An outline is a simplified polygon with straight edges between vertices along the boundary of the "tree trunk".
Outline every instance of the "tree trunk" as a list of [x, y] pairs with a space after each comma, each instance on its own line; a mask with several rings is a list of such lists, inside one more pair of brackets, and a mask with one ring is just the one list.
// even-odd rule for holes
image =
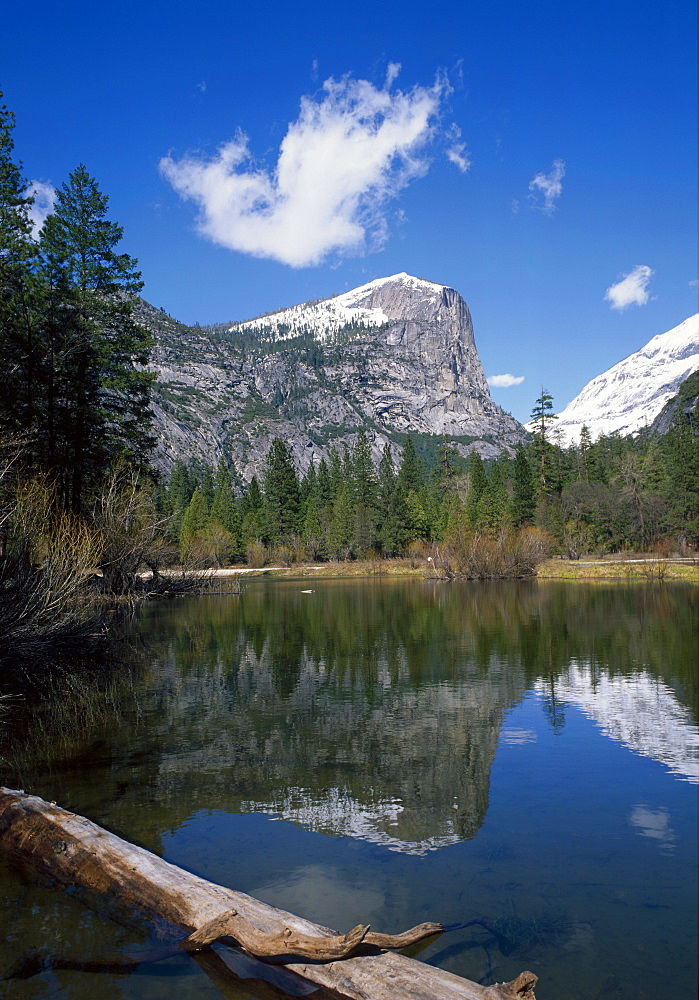
[[[177, 942], [188, 950], [204, 947], [222, 935], [234, 938], [246, 953], [286, 955], [285, 969], [326, 990], [327, 995], [346, 1000], [534, 1000], [533, 988], [538, 977], [524, 972], [512, 983], [487, 988], [380, 948], [401, 946], [442, 930], [440, 925], [423, 925], [397, 937], [374, 934], [363, 924], [344, 935], [268, 905], [242, 893], [203, 880], [111, 834], [86, 819], [23, 792], [0, 788], [0, 849], [29, 861], [57, 882], [87, 891], [89, 904], [124, 922], [132, 922], [134, 912], [162, 939]], [[305, 950], [309, 959], [287, 957]], [[340, 960], [339, 955], [360, 952]]]

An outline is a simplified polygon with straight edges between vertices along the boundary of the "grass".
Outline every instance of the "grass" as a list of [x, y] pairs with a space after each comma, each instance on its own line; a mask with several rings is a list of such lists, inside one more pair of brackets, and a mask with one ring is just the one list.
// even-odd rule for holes
[[550, 559], [539, 565], [537, 575], [539, 580], [594, 581], [638, 581], [649, 582], [680, 581], [699, 584], [699, 562], [691, 563], [652, 559], [641, 561], [629, 561], [622, 556], [617, 559], [571, 561], [559, 559]]
[[[667, 581], [678, 581], [699, 584], [699, 561], [694, 563], [682, 563], [669, 560], [657, 560], [631, 563], [620, 557], [616, 559], [609, 558], [602, 561], [571, 561], [558, 558], [547, 560], [539, 565], [534, 579], [545, 581], [554, 580], [587, 582], [594, 581], [644, 582], [661, 583]], [[395, 558], [383, 560], [336, 561], [319, 564], [296, 563], [288, 566], [253, 568], [243, 564], [230, 568], [245, 570], [245, 578], [268, 576], [276, 578], [310, 578], [320, 576], [334, 578], [373, 578], [392, 577], [435, 578], [424, 558]]]

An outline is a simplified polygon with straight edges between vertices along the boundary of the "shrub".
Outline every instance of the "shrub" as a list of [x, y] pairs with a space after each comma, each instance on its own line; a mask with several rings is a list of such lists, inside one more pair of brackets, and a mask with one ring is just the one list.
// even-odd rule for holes
[[219, 568], [230, 565], [235, 559], [237, 545], [234, 535], [229, 531], [219, 524], [214, 524], [190, 534], [183, 544], [181, 550], [184, 566], [189, 569]]
[[99, 567], [102, 573], [102, 590], [113, 595], [131, 594], [141, 586], [136, 573], [141, 565], [160, 561], [163, 542], [161, 532], [165, 522], [158, 514], [154, 498], [154, 489], [151, 483], [140, 478], [136, 472], [118, 467], [110, 475], [92, 509], [92, 524], [100, 539]]
[[252, 541], [246, 547], [246, 561], [250, 567], [260, 567], [264, 566], [267, 560], [267, 549], [260, 541]]
[[[0, 654], [1, 658], [35, 656], [46, 650], [57, 651], [60, 647], [71, 646], [93, 634], [101, 616], [89, 582], [99, 561], [101, 550], [98, 534], [74, 516], [57, 509], [53, 490], [46, 480], [39, 478], [13, 487], [3, 495], [0, 513], [0, 524], [3, 534], [3, 552], [0, 558]], [[0, 472], [0, 489], [3, 477]]]
[[501, 530], [497, 535], [479, 531], [467, 531], [460, 524], [458, 529], [446, 536], [443, 545], [435, 549], [434, 568], [438, 575], [446, 578], [489, 579], [523, 578], [534, 575], [536, 566], [548, 556], [551, 550], [551, 540], [549, 534], [541, 528], [528, 527], [515, 531], [510, 528]]

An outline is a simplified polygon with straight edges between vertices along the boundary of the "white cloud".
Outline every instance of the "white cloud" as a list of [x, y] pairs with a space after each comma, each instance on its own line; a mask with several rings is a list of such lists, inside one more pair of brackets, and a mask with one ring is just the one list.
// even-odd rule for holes
[[629, 274], [625, 275], [616, 283], [610, 286], [606, 291], [604, 298], [609, 301], [612, 309], [623, 310], [634, 304], [641, 306], [646, 304], [650, 299], [648, 285], [654, 272], [648, 265], [636, 265]]
[[565, 175], [565, 164], [563, 160], [555, 159], [549, 174], [539, 173], [532, 180], [529, 185], [529, 189], [532, 193], [531, 197], [536, 203], [538, 194], [543, 194], [544, 200], [541, 210], [550, 215], [556, 209], [556, 202], [562, 192], [562, 180]]
[[319, 99], [302, 97], [299, 118], [288, 126], [274, 171], [253, 163], [246, 136], [241, 133], [220, 147], [210, 160], [193, 153], [178, 161], [169, 156], [161, 160], [159, 169], [183, 199], [191, 199], [200, 207], [199, 232], [219, 245], [258, 257], [272, 258], [294, 267], [317, 264], [332, 251], [356, 252], [380, 246], [387, 237], [386, 202], [429, 169], [425, 153], [426, 146], [439, 135], [439, 111], [450, 89], [446, 80], [439, 77], [431, 88], [417, 86], [406, 92], [390, 89], [400, 67], [392, 62], [387, 69], [385, 85], [381, 90], [365, 80], [329, 78]]
[[658, 841], [660, 850], [664, 853], [671, 854], [674, 850], [676, 837], [674, 831], [670, 825], [670, 816], [666, 808], [662, 806], [654, 810], [643, 804], [639, 804], [634, 807], [629, 817], [630, 824], [635, 827], [640, 835]]
[[505, 374], [489, 376], [487, 379], [488, 384], [494, 387], [505, 388], [521, 384], [524, 380], [525, 376], [514, 376], [506, 372]]
[[32, 225], [32, 239], [39, 240], [40, 231], [46, 218], [52, 213], [56, 197], [56, 190], [52, 185], [38, 181], [31, 181], [25, 195], [33, 197], [34, 201], [27, 209], [27, 213]]
[[463, 173], [467, 173], [473, 163], [467, 151], [466, 144], [461, 141], [461, 131], [457, 125], [453, 123], [449, 131], [449, 137], [451, 144], [446, 151], [447, 158]]
[[401, 70], [401, 64], [399, 63], [390, 62], [387, 67], [384, 89], [388, 91], [399, 75]]

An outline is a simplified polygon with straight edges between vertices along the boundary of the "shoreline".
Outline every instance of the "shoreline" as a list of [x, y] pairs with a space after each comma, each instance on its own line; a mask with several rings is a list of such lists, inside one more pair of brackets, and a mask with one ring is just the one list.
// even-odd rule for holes
[[[689, 558], [629, 557], [592, 560], [577, 560], [549, 559], [540, 564], [535, 574], [527, 579], [542, 581], [561, 581], [650, 582], [659, 583], [667, 581], [692, 583], [699, 585], [699, 559]], [[288, 566], [275, 565], [259, 567], [237, 566], [196, 570], [169, 569], [160, 571], [160, 577], [175, 578], [184, 575], [188, 578], [217, 579], [270, 576], [274, 578], [311, 578], [319, 576], [334, 578], [418, 577], [425, 579], [440, 579], [422, 559], [396, 559], [383, 562], [373, 561], [331, 562], [320, 564], [296, 564]], [[138, 574], [144, 581], [152, 577], [148, 571]]]

